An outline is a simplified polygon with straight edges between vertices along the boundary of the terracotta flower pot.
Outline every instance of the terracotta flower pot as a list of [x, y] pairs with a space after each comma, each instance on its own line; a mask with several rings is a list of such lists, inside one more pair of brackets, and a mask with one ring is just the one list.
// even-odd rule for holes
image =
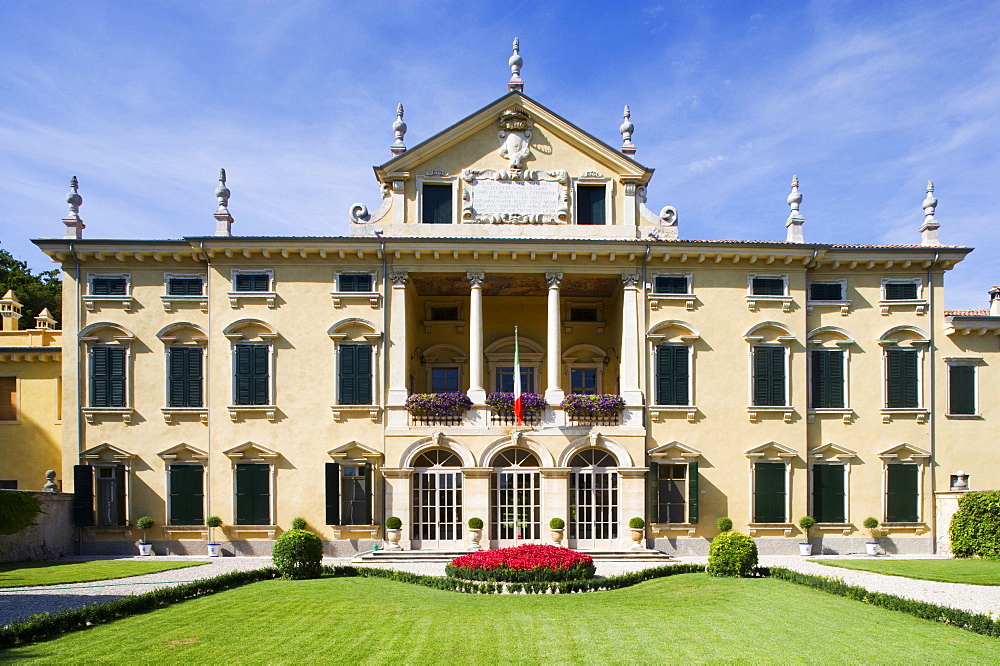
[[644, 529], [629, 528], [631, 529], [631, 539], [633, 543], [630, 549], [637, 550], [645, 550], [645, 547], [643, 543], [645, 533]]

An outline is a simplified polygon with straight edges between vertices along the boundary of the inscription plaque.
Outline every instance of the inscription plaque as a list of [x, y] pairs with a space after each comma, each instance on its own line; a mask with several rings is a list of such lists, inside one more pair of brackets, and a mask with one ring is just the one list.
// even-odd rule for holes
[[546, 181], [522, 181], [481, 180], [477, 179], [469, 183], [472, 207], [477, 215], [493, 215], [516, 214], [527, 216], [543, 215], [548, 216], [557, 216], [562, 200], [562, 188], [558, 182]]

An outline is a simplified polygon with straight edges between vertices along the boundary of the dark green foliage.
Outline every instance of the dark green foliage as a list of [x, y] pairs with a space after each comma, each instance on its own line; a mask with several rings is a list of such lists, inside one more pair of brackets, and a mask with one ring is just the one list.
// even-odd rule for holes
[[214, 536], [214, 530], [217, 528], [222, 527], [223, 523], [222, 519], [218, 516], [212, 516], [208, 517], [205, 522], [206, 526], [209, 527], [210, 537], [210, 543], [216, 543]]
[[473, 517], [468, 520], [468, 527], [471, 529], [482, 529], [484, 525], [483, 519], [477, 517]]
[[956, 557], [975, 557], [996, 558], [1000, 557], [1000, 491], [975, 491], [964, 493], [959, 500], [959, 508], [952, 518], [950, 529], [952, 551]]
[[26, 262], [18, 260], [5, 250], [0, 250], [0, 297], [9, 290], [13, 290], [15, 296], [22, 305], [22, 315], [19, 320], [19, 328], [23, 330], [35, 328], [35, 317], [47, 307], [57, 322], [61, 322], [61, 300], [62, 286], [59, 269], [41, 272], [36, 275], [32, 273]]
[[727, 531], [715, 537], [710, 546], [707, 572], [714, 576], [745, 577], [751, 576], [754, 568], [758, 561], [757, 547], [752, 538], [740, 532]]
[[807, 537], [810, 529], [816, 525], [817, 521], [813, 517], [809, 516], [805, 516], [799, 519], [799, 526]]
[[282, 534], [275, 543], [273, 551], [273, 559], [274, 565], [285, 579], [305, 579], [318, 578], [322, 571], [321, 562], [323, 554], [323, 548], [322, 541], [314, 532], [298, 529], [293, 529]]
[[8, 535], [16, 533], [33, 524], [34, 518], [42, 512], [41, 508], [36, 498], [29, 492], [0, 490], [0, 535]]
[[732, 529], [733, 525], [733, 521], [727, 517], [719, 517], [716, 522], [717, 528], [722, 532], [727, 532]]
[[988, 614], [978, 614], [925, 602], [907, 599], [893, 595], [869, 591], [862, 587], [849, 585], [840, 580], [826, 577], [804, 574], [779, 567], [761, 568], [764, 575], [798, 584], [886, 609], [900, 611], [921, 618], [957, 627], [987, 636], [1000, 637], [1000, 621], [993, 620]]
[[292, 520], [291, 526], [293, 530], [304, 530], [307, 526], [307, 521], [301, 517], [297, 517]]
[[247, 571], [236, 571], [189, 583], [125, 597], [106, 602], [97, 603], [52, 614], [48, 613], [35, 615], [26, 620], [12, 623], [5, 627], [0, 627], [0, 649], [7, 649], [20, 645], [49, 639], [62, 634], [153, 610], [186, 600], [237, 587], [262, 580], [277, 578], [279, 574], [276, 569], [269, 567]]
[[564, 519], [557, 517], [553, 517], [549, 523], [550, 529], [556, 530], [560, 530], [564, 529], [565, 525]]
[[394, 516], [390, 516], [390, 517], [386, 519], [385, 525], [386, 529], [400, 529], [402, 525], [402, 522], [400, 518]]
[[143, 532], [142, 542], [146, 544], [146, 531], [152, 528], [155, 523], [154, 519], [150, 516], [141, 516], [136, 522], [136, 527]]
[[641, 529], [645, 527], [645, 523], [643, 518], [639, 517], [634, 517], [629, 520], [629, 529]]

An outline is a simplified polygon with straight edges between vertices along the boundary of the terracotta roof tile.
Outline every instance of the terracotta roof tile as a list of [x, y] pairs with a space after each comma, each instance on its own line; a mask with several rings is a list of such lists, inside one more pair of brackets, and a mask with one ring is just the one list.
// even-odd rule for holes
[[989, 316], [990, 313], [988, 309], [964, 309], [950, 310], [946, 309], [944, 312], [945, 316], [971, 316], [976, 317], [985, 316]]

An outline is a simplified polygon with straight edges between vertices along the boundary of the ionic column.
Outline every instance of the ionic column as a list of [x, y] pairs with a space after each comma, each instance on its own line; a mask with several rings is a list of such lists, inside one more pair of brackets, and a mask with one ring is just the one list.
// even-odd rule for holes
[[622, 331], [620, 362], [619, 370], [621, 385], [621, 394], [627, 406], [638, 406], [643, 404], [643, 398], [640, 385], [638, 325], [639, 320], [637, 304], [637, 299], [639, 288], [639, 275], [625, 272], [622, 276], [623, 286]]
[[475, 405], [485, 404], [486, 394], [483, 384], [483, 327], [482, 304], [482, 286], [484, 279], [484, 272], [468, 272], [467, 277], [470, 283], [470, 322], [469, 345], [469, 385], [468, 396]]
[[389, 317], [388, 354], [386, 358], [389, 365], [389, 385], [387, 402], [389, 406], [403, 406], [409, 393], [406, 387], [407, 368], [406, 323], [406, 285], [408, 278], [408, 272], [399, 271], [389, 273], [388, 277], [392, 284], [390, 296]]
[[561, 385], [561, 333], [560, 296], [560, 283], [563, 277], [563, 273], [546, 273], [545, 278], [548, 285], [547, 306], [547, 388], [545, 394], [545, 398], [549, 405], [557, 405], [562, 402], [564, 395]]

